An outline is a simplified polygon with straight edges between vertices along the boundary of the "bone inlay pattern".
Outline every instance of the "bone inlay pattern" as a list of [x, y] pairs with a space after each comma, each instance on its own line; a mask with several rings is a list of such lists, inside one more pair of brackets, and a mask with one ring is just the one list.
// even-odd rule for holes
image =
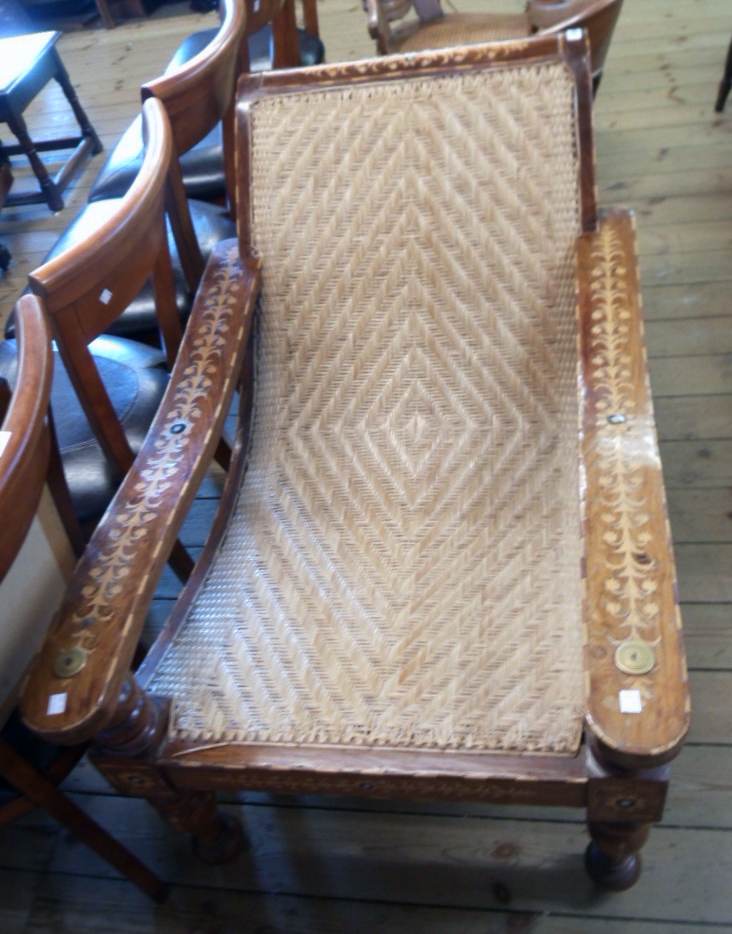
[[474, 74], [305, 91], [257, 100], [251, 110], [251, 183], [253, 248], [264, 260], [255, 410], [250, 460], [235, 516], [204, 587], [149, 689], [159, 694], [188, 694], [171, 721], [172, 738], [184, 741], [351, 744], [455, 749], [574, 752], [582, 726], [582, 605], [578, 451], [577, 342], [573, 254], [580, 216], [572, 75], [560, 64], [538, 63]]

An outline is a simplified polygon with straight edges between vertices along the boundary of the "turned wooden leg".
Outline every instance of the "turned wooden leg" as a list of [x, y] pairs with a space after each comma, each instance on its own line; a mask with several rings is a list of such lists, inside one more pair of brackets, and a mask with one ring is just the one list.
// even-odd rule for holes
[[202, 861], [212, 864], [231, 862], [237, 859], [245, 847], [245, 840], [240, 822], [230, 814], [218, 809], [215, 794], [208, 792], [179, 792], [174, 798], [148, 799], [153, 806], [157, 808], [167, 822], [177, 829], [191, 834], [194, 852]]
[[52, 53], [56, 67], [55, 77], [72, 109], [81, 129], [83, 136], [89, 138], [92, 142], [92, 153], [97, 154], [103, 151], [103, 145], [82, 106], [77, 96], [73, 85], [57, 50], [53, 49]]
[[234, 861], [244, 849], [244, 835], [239, 821], [230, 814], [219, 810], [214, 793], [177, 788], [155, 761], [155, 751], [165, 731], [169, 704], [153, 698], [140, 688], [131, 675], [124, 684], [116, 712], [110, 724], [97, 738], [98, 744], [90, 758], [112, 785], [124, 794], [144, 797], [174, 828], [192, 834], [194, 851], [203, 860], [210, 863]]
[[[51, 211], [59, 211], [63, 209], [64, 202], [57, 186], [49, 174], [45, 165], [38, 154], [36, 147], [29, 134], [26, 122], [20, 112], [16, 112], [7, 115], [7, 123], [13, 133], [16, 137], [20, 147], [27, 157], [40, 186], [43, 197]], [[13, 203], [10, 196], [8, 203]]]
[[647, 838], [651, 827], [651, 823], [628, 823], [588, 822], [588, 829], [592, 839], [585, 853], [585, 862], [588, 873], [599, 884], [611, 890], [618, 891], [627, 889], [634, 885], [640, 876], [641, 868], [640, 850]]

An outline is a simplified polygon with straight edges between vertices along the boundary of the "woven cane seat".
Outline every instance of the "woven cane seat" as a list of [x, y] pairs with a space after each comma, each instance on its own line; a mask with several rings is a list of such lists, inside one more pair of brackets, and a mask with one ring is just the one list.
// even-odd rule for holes
[[253, 245], [263, 264], [252, 438], [247, 471], [227, 533], [203, 587], [148, 688], [175, 699], [170, 738], [188, 743], [286, 743], [574, 754], [579, 744], [583, 717], [581, 544], [574, 244], [580, 228], [573, 75], [562, 63], [548, 62], [479, 72], [299, 91], [251, 103], [251, 220]]
[[403, 53], [413, 51], [442, 48], [465, 44], [512, 39], [527, 36], [532, 32], [527, 15], [511, 16], [480, 14], [447, 14], [427, 23], [417, 22], [400, 27], [391, 35], [389, 42], [390, 51]]

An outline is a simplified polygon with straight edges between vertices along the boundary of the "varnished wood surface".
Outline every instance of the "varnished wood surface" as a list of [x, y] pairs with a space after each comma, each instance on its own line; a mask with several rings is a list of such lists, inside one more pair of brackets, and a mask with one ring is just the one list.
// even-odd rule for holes
[[[11, 932], [70, 931], [161, 931], [404, 932], [495, 932], [681, 934], [732, 933], [732, 715], [732, 527], [729, 498], [732, 469], [732, 113], [716, 115], [712, 109], [732, 30], [728, 0], [626, 0], [613, 40], [595, 108], [600, 204], [628, 204], [636, 210], [649, 361], [674, 543], [690, 673], [693, 714], [687, 745], [673, 765], [666, 817], [644, 848], [644, 873], [635, 889], [620, 895], [598, 894], [585, 878], [580, 856], [586, 840], [580, 812], [415, 804], [242, 796], [244, 820], [252, 840], [251, 852], [233, 867], [210, 869], [194, 861], [186, 844], [141, 802], [120, 800], [87, 768], [73, 780], [79, 801], [174, 883], [170, 903], [157, 909], [44, 817], [35, 815], [4, 831], [0, 840], [0, 930]], [[153, 56], [165, 61], [181, 37], [203, 19], [189, 14], [161, 27], [161, 20], [63, 37], [60, 49], [88, 113], [108, 146], [138, 107], [134, 87], [148, 77]], [[1, 281], [0, 311], [6, 314], [21, 288], [23, 269], [38, 261], [72, 213], [72, 206], [54, 219], [44, 207], [6, 210], [0, 215], [0, 234], [14, 254], [12, 272]], [[320, 0], [320, 23], [329, 62], [371, 53], [361, 4]], [[218, 483], [210, 481], [188, 527], [188, 542], [199, 547]], [[483, 0], [482, 8], [508, 9], [509, 0]], [[99, 158], [88, 166], [80, 183], [91, 183]], [[66, 198], [73, 206], [81, 190], [72, 186]]]

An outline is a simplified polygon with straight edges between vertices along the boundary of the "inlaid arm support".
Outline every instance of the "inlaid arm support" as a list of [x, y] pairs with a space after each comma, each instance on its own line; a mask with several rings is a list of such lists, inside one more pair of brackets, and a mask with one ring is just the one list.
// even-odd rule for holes
[[690, 723], [688, 682], [677, 597], [675, 569], [648, 374], [641, 309], [634, 222], [629, 212], [614, 210], [603, 214], [598, 232], [584, 235], [578, 240], [578, 297], [582, 348], [583, 428], [582, 452], [586, 474], [584, 509], [586, 544], [585, 621], [586, 720], [591, 742], [602, 760], [623, 768], [648, 768], [669, 761], [679, 749]]
[[213, 456], [241, 370], [259, 286], [259, 261], [240, 261], [236, 240], [220, 242], [208, 262], [164, 399], [139, 454], [81, 558], [57, 616], [29, 675], [22, 702], [23, 717], [34, 730], [61, 743], [89, 739], [106, 726], [114, 713], [158, 579], [201, 480]]

